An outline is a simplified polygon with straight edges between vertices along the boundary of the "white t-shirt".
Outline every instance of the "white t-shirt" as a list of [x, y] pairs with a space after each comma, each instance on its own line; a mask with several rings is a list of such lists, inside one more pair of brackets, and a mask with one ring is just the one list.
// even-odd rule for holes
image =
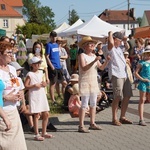
[[[14, 90], [14, 94], [15, 94], [20, 90], [24, 89], [24, 86], [22, 81], [21, 78], [17, 77], [16, 69], [12, 66], [8, 65], [10, 72], [6, 72], [6, 71], [0, 69], [0, 73], [2, 78], [5, 85], [4, 93], [2, 94], [6, 95], [8, 94]], [[5, 101], [4, 104], [3, 109], [7, 111], [8, 110], [12, 110], [16, 108], [17, 104], [17, 102], [7, 101]]]

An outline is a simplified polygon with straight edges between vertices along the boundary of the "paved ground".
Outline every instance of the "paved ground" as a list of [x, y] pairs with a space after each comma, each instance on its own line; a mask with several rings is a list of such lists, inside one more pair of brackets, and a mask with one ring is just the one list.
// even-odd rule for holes
[[[55, 136], [53, 139], [49, 139], [42, 142], [36, 141], [33, 140], [33, 136], [34, 135], [25, 133], [26, 141], [28, 149], [29, 150], [84, 150], [150, 150], [150, 104], [145, 104], [145, 114], [144, 114], [147, 125], [146, 127], [140, 126], [138, 124], [139, 119], [137, 110], [138, 106], [138, 102], [139, 98], [137, 90], [134, 90], [134, 97], [132, 97], [129, 106], [127, 113], [127, 117], [135, 123], [131, 125], [123, 125], [119, 127], [111, 125], [111, 108], [108, 108], [101, 112], [96, 115], [96, 123], [102, 126], [103, 130], [101, 131], [91, 131], [90, 133], [86, 134], [79, 133], [77, 132], [78, 126], [78, 118], [71, 118], [69, 114], [59, 115], [58, 117], [54, 117], [51, 119], [53, 123], [58, 128], [58, 132], [54, 133], [51, 133]], [[89, 118], [85, 118], [85, 123], [88, 128], [89, 125]], [[119, 110], [118, 115], [120, 112]]]

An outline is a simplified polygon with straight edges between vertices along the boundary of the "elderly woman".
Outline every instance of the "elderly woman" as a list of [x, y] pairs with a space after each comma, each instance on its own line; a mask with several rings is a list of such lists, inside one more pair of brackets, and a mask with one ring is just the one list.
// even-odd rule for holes
[[104, 69], [108, 62], [107, 59], [103, 64], [103, 66], [99, 61], [101, 57], [99, 56], [94, 56], [96, 55], [91, 52], [94, 50], [96, 42], [90, 37], [83, 37], [83, 38], [79, 43], [79, 48], [80, 46], [83, 50], [84, 48], [84, 53], [81, 53], [79, 56], [79, 90], [81, 98], [81, 107], [79, 113], [79, 126], [78, 131], [84, 133], [89, 133], [89, 130], [84, 127], [84, 125], [85, 111], [88, 106], [89, 100], [90, 102], [90, 125], [89, 129], [94, 130], [101, 130], [101, 127], [95, 124], [96, 105], [97, 101], [97, 95], [99, 94], [100, 90], [98, 85], [97, 76], [97, 67], [102, 70]]
[[9, 64], [11, 62], [12, 56], [12, 46], [10, 43], [6, 42], [0, 42], [0, 59], [6, 61], [2, 61], [0, 67], [0, 75], [5, 85], [4, 93], [3, 97], [4, 103], [3, 109], [8, 118], [11, 122], [12, 125], [10, 130], [6, 132], [5, 133], [5, 128], [6, 128], [4, 123], [3, 120], [0, 120], [0, 149], [5, 150], [5, 149], [10, 150], [14, 150], [18, 149], [25, 150], [27, 149], [24, 136], [22, 127], [19, 115], [17, 109], [17, 103], [18, 101], [23, 99], [23, 96], [22, 91], [18, 91], [19, 83], [17, 76], [17, 74], [15, 68], [9, 65], [6, 64]]

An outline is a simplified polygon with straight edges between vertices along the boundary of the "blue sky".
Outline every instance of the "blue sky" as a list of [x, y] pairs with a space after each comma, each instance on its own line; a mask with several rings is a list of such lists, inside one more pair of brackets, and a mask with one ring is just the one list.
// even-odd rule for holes
[[[80, 18], [86, 21], [90, 19], [95, 15], [97, 15], [97, 16], [103, 11], [106, 9], [117, 10], [127, 10], [128, 6], [127, 0], [39, 0], [43, 6], [49, 6], [55, 14], [55, 21], [56, 25], [59, 25], [63, 23], [63, 22], [67, 22], [68, 23], [69, 14], [69, 10], [75, 9], [78, 14]], [[150, 10], [150, 0], [129, 0], [130, 1], [130, 8], [135, 8], [135, 16], [136, 18], [144, 16], [143, 15], [144, 10]]]

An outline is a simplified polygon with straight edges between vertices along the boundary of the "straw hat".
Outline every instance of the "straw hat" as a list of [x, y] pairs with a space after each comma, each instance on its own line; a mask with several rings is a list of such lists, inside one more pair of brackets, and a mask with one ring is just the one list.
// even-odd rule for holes
[[83, 44], [88, 42], [92, 42], [96, 44], [97, 42], [98, 41], [94, 40], [89, 36], [84, 36], [86, 37], [83, 37], [81, 41], [78, 43], [79, 47], [82, 47]]
[[129, 55], [129, 52], [125, 51], [124, 54], [125, 55]]
[[77, 83], [75, 84], [74, 84], [72, 88], [73, 88], [73, 94], [79, 94], [79, 84]]
[[78, 81], [79, 79], [79, 75], [77, 74], [72, 74], [70, 80], [68, 81]]
[[56, 42], [59, 41], [61, 41], [63, 44], [67, 42], [68, 41], [61, 38], [62, 37], [57, 37]]

